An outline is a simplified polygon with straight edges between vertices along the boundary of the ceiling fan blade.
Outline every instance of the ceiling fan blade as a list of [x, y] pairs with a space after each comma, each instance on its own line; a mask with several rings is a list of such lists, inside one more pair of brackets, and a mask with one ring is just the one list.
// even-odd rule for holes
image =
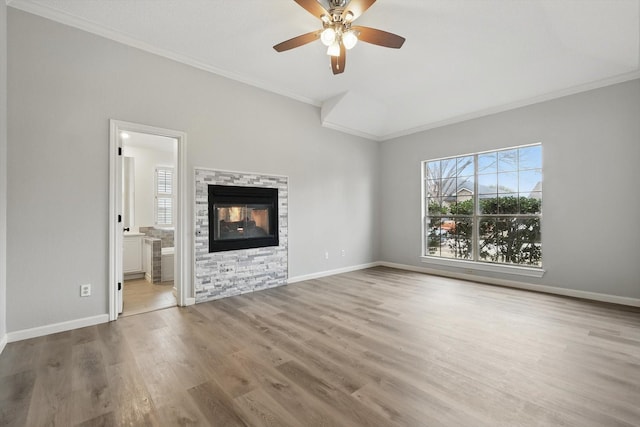
[[355, 20], [365, 12], [376, 0], [351, 0], [343, 12], [342, 19], [344, 20], [349, 12], [353, 15], [351, 21]]
[[331, 63], [333, 74], [336, 75], [344, 72], [345, 67], [346, 63], [346, 50], [344, 46], [340, 43], [340, 56], [336, 57], [331, 55]]
[[395, 34], [372, 28], [359, 26], [354, 26], [351, 28], [359, 32], [358, 39], [364, 42], [390, 48], [395, 48], [397, 49], [401, 47], [405, 41], [405, 38]]
[[328, 12], [318, 1], [314, 0], [293, 0], [306, 10], [320, 20], [322, 15], [330, 16]]
[[295, 48], [312, 42], [316, 40], [320, 37], [320, 31], [315, 31], [313, 32], [307, 33], [293, 38], [280, 43], [272, 47], [278, 52], [281, 52]]

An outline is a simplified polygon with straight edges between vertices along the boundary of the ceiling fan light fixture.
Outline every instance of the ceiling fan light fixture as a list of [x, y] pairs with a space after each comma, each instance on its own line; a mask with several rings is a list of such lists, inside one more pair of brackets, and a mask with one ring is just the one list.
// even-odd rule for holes
[[336, 32], [333, 28], [329, 27], [323, 30], [320, 37], [321, 41], [325, 46], [329, 46], [333, 45], [336, 41]]
[[356, 32], [353, 30], [349, 30], [342, 35], [342, 42], [344, 46], [347, 50], [351, 49], [357, 44], [358, 40]]
[[354, 15], [350, 10], [348, 11], [347, 11], [344, 17], [344, 22], [349, 23], [354, 20]]
[[346, 51], [353, 48], [360, 41], [384, 47], [398, 49], [404, 44], [406, 38], [379, 29], [361, 26], [352, 26], [353, 22], [359, 18], [377, 0], [292, 0], [316, 18], [321, 20], [322, 28], [284, 41], [273, 46], [276, 52], [284, 52], [313, 42], [320, 39], [322, 44], [327, 47], [327, 53], [330, 57], [331, 68], [335, 76], [344, 72], [346, 61]]
[[327, 55], [337, 57], [341, 56], [340, 55], [340, 45], [338, 41], [336, 41], [328, 47], [327, 51]]

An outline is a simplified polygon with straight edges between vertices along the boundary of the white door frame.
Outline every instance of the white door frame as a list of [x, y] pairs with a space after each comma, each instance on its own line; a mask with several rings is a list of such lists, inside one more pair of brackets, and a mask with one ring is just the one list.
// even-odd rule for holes
[[187, 181], [186, 152], [187, 136], [184, 132], [110, 119], [110, 170], [109, 209], [109, 318], [112, 322], [118, 318], [117, 296], [118, 292], [118, 282], [122, 276], [122, 254], [123, 224], [118, 222], [118, 216], [122, 214], [121, 200], [122, 194], [122, 166], [123, 160], [120, 133], [126, 131], [143, 133], [173, 138], [177, 140], [176, 175], [178, 195], [177, 193], [176, 215], [174, 251], [175, 262], [174, 285], [176, 289], [177, 303], [180, 306], [190, 305], [195, 299], [187, 297], [187, 292], [189, 280], [187, 240], [187, 196], [186, 185]]

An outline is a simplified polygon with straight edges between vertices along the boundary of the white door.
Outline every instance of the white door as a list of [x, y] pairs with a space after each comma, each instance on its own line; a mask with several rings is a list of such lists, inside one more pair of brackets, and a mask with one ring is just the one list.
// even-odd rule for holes
[[186, 250], [185, 236], [186, 200], [186, 134], [179, 131], [114, 120], [110, 120], [110, 186], [109, 197], [110, 213], [109, 242], [109, 320], [116, 320], [123, 310], [123, 257], [125, 225], [123, 211], [123, 168], [124, 162], [122, 132], [135, 132], [171, 138], [176, 141], [174, 152], [176, 163], [176, 207], [174, 255], [174, 286], [177, 292], [177, 303], [181, 306], [195, 303], [195, 298], [191, 295], [187, 296], [185, 288], [188, 282], [189, 272], [186, 267], [190, 262], [190, 257]]

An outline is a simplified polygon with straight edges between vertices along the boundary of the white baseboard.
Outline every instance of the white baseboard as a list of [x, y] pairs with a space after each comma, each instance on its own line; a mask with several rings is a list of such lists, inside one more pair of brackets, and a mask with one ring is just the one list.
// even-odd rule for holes
[[495, 285], [539, 292], [605, 302], [637, 307], [640, 307], [640, 299], [586, 291], [543, 285], [531, 284], [522, 282], [467, 274], [409, 265], [380, 261], [376, 265], [429, 274]]
[[[184, 302], [182, 306], [188, 306], [193, 305], [197, 302], [196, 301], [195, 297], [185, 297]], [[173, 294], [176, 299], [177, 302], [178, 300], [178, 296], [177, 292], [179, 291], [177, 289], [174, 285], [173, 290]]]
[[[545, 285], [538, 285], [502, 279], [479, 276], [395, 263], [383, 261], [374, 262], [319, 272], [295, 277], [290, 277], [286, 283], [290, 284], [374, 267], [382, 266], [404, 270], [482, 283], [539, 292], [631, 306], [640, 307], [640, 299], [579, 290], [556, 287]], [[101, 315], [52, 324], [8, 333], [0, 339], [0, 354], [8, 343], [42, 336], [109, 322], [108, 314]], [[195, 298], [188, 298], [184, 301], [186, 306], [195, 304]]]
[[13, 342], [33, 338], [80, 328], [105, 323], [109, 321], [109, 315], [107, 314], [100, 315], [63, 322], [27, 329], [11, 332], [7, 334], [7, 342]]
[[323, 271], [306, 275], [291, 277], [287, 279], [287, 284], [290, 284], [304, 281], [314, 279], [345, 273], [364, 269], [374, 267], [381, 265], [379, 262], [375, 262], [371, 263], [363, 264], [352, 266], [331, 270]]

